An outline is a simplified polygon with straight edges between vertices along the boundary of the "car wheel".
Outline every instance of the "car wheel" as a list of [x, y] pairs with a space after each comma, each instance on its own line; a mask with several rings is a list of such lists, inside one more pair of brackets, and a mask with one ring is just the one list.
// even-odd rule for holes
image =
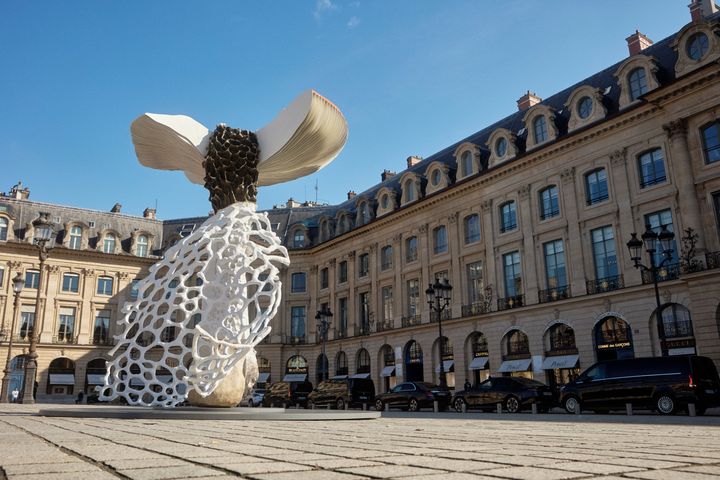
[[415, 398], [411, 398], [408, 404], [408, 410], [412, 412], [415, 412], [419, 410], [419, 405], [416, 399]]
[[338, 398], [336, 402], [336, 408], [339, 410], [344, 410], [345, 408], [345, 402], [342, 398]]
[[510, 396], [506, 398], [504, 408], [510, 413], [516, 413], [520, 411], [520, 403], [517, 397], [513, 396]]
[[656, 397], [655, 405], [658, 412], [664, 415], [669, 415], [675, 412], [675, 403], [673, 398], [668, 394], [661, 394]]
[[377, 399], [375, 403], [375, 407], [376, 411], [383, 411], [385, 407], [382, 400], [378, 399]]
[[467, 411], [467, 405], [464, 399], [462, 398], [457, 398], [454, 403], [454, 407], [457, 412], [462, 413], [463, 413], [464, 410]]
[[568, 413], [574, 413], [581, 408], [579, 400], [575, 397], [573, 396], [569, 396], [564, 400], [563, 405], [565, 409]]

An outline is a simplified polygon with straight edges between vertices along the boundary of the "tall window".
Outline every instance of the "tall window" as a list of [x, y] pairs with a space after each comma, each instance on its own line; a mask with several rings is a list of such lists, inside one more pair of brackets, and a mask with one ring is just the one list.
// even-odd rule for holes
[[303, 338], [304, 340], [306, 331], [305, 326], [305, 321], [306, 317], [305, 312], [305, 306], [292, 306], [291, 309], [291, 336], [298, 339]]
[[99, 277], [97, 285], [97, 295], [112, 295], [113, 291], [113, 279], [110, 277]]
[[462, 173], [463, 178], [472, 174], [474, 170], [473, 165], [473, 155], [471, 151], [466, 151], [461, 155]]
[[405, 256], [407, 262], [411, 262], [417, 260], [418, 254], [418, 242], [417, 237], [413, 236], [405, 239]]
[[482, 262], [474, 262], [467, 265], [467, 272], [468, 294], [469, 303], [473, 304], [481, 300], [483, 293], [483, 275]]
[[363, 348], [358, 351], [357, 358], [357, 366], [356, 370], [358, 374], [365, 374], [370, 373], [370, 355], [366, 349]]
[[301, 248], [305, 246], [305, 233], [301, 230], [297, 229], [299, 230], [295, 230], [293, 237], [293, 247], [296, 248]]
[[543, 245], [545, 258], [546, 277], [548, 290], [567, 286], [566, 267], [562, 240], [548, 242]]
[[618, 274], [616, 251], [612, 226], [605, 226], [591, 231], [592, 246], [595, 270], [595, 275], [597, 280], [617, 276]]
[[342, 351], [339, 351], [336, 357], [336, 375], [340, 376], [343, 375], [348, 375], [348, 371], [347, 358], [346, 354]]
[[23, 307], [20, 317], [20, 325], [19, 338], [23, 340], [27, 339], [31, 336], [34, 329], [35, 314], [34, 311], [29, 311], [25, 311], [25, 308], [31, 308], [34, 310], [34, 306], [32, 307]]
[[416, 279], [407, 281], [408, 308], [408, 316], [414, 316], [419, 314], [419, 281]]
[[587, 205], [592, 205], [603, 201], [609, 199], [607, 176], [605, 168], [600, 168], [585, 175], [586, 193], [586, 197]]
[[39, 271], [27, 270], [25, 278], [25, 288], [37, 289], [39, 285]]
[[433, 240], [434, 252], [435, 254], [446, 253], [448, 250], [447, 235], [447, 231], [445, 226], [439, 226], [433, 230]]
[[75, 318], [75, 308], [68, 308], [62, 307], [60, 311], [57, 335], [59, 341], [71, 342], [73, 338]]
[[644, 153], [638, 157], [638, 165], [640, 177], [640, 186], [641, 188], [665, 182], [666, 180], [666, 176], [663, 158], [662, 151], [660, 148]]
[[137, 237], [136, 254], [139, 257], [148, 257], [148, 246], [149, 244], [147, 235], [140, 235]]
[[633, 69], [630, 73], [628, 77], [630, 89], [630, 97], [632, 101], [637, 99], [648, 91], [648, 87], [645, 68], [641, 67]]
[[137, 299], [139, 292], [138, 286], [140, 281], [139, 279], [135, 279], [131, 281], [129, 295], [130, 299]]
[[115, 252], [116, 244], [116, 240], [115, 235], [109, 233], [104, 236], [103, 245], [103, 252], [110, 254]]
[[338, 265], [338, 281], [339, 283], [343, 283], [347, 282], [348, 276], [348, 274], [347, 261], [341, 261]]
[[693, 335], [692, 323], [690, 313], [687, 308], [679, 304], [674, 303], [665, 306], [661, 311], [662, 327], [661, 336], [666, 339], [676, 337], [687, 337]]
[[533, 126], [534, 138], [535, 144], [539, 144], [546, 141], [548, 137], [548, 133], [547, 128], [546, 119], [544, 115], [538, 115], [533, 122]]
[[369, 272], [369, 253], [362, 253], [358, 258], [358, 277], [366, 277]]
[[340, 332], [343, 336], [347, 333], [348, 314], [348, 299], [345, 297], [338, 299], [338, 328]]
[[720, 161], [720, 121], [715, 121], [714, 123], [702, 129], [703, 144], [705, 156], [705, 162], [708, 164]]
[[7, 240], [8, 228], [8, 221], [5, 217], [0, 217], [0, 241], [5, 241]]
[[556, 352], [560, 351], [573, 350], [577, 350], [574, 332], [572, 328], [566, 324], [562, 323], [557, 323], [551, 327], [548, 333], [549, 335], [550, 351]]
[[404, 185], [405, 198], [406, 202], [410, 202], [414, 201], [415, 197], [414, 186], [414, 181], [411, 179], [407, 179]]
[[513, 355], [529, 355], [529, 341], [527, 335], [523, 332], [519, 330], [513, 330], [505, 336], [506, 345], [505, 346], [506, 355], [512, 356]]
[[505, 291], [506, 297], [513, 297], [519, 295], [521, 292], [521, 274], [520, 255], [518, 251], [517, 251], [506, 254], [503, 255], [504, 277], [505, 283]]
[[366, 333], [369, 332], [369, 292], [363, 292], [359, 294], [359, 313], [360, 325], [361, 331]]
[[713, 204], [718, 232], [720, 235], [720, 192], [716, 192], [712, 194]]
[[102, 310], [97, 312], [94, 325], [93, 332], [92, 342], [96, 344], [103, 344], [108, 342], [109, 338], [109, 333], [110, 311], [106, 310]]
[[515, 202], [511, 201], [504, 204], [500, 207], [500, 229], [501, 233], [503, 233], [515, 229], [517, 226], [517, 219]]
[[553, 185], [540, 191], [539, 195], [540, 211], [540, 217], [544, 220], [559, 215], [559, 198], [557, 186]]
[[328, 288], [329, 284], [329, 272], [328, 268], [322, 268], [320, 272], [320, 289], [324, 289]]
[[2, 291], [2, 287], [4, 282], [4, 277], [5, 271], [4, 267], [0, 266], [0, 291]]
[[82, 228], [78, 226], [73, 226], [70, 230], [69, 242], [68, 244], [69, 248], [77, 250], [81, 248], [82, 238]]
[[306, 274], [303, 272], [296, 272], [291, 275], [291, 293], [301, 293], [306, 291]]
[[78, 293], [79, 287], [79, 274], [65, 273], [62, 280], [62, 291], [65, 292]]
[[370, 220], [370, 214], [369, 207], [367, 202], [362, 202], [359, 207], [360, 212], [360, 221], [362, 225], [367, 224]]
[[[671, 210], [669, 209], [664, 210], [645, 215], [645, 224], [650, 226], [653, 231], [659, 234], [663, 226], [666, 226], [667, 230], [674, 233]], [[675, 239], [672, 239], [671, 248], [673, 250], [670, 262], [675, 264], [678, 260], [678, 248]], [[659, 265], [665, 257], [658, 247], [658, 251], [655, 252], [655, 259], [656, 265]]]
[[387, 270], [393, 267], [393, 247], [389, 245], [381, 248], [381, 270]]
[[393, 303], [393, 286], [386, 286], [382, 288], [383, 315], [383, 322], [392, 322], [394, 314]]
[[480, 241], [480, 219], [478, 214], [474, 214], [467, 216], [464, 220], [464, 240], [466, 244], [474, 243]]

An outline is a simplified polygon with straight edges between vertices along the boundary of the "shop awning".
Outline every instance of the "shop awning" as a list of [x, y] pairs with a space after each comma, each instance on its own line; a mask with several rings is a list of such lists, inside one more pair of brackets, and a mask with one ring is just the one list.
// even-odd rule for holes
[[283, 382], [302, 382], [306, 381], [307, 377], [307, 374], [302, 373], [304, 374], [286, 374], [283, 379]]
[[573, 368], [577, 365], [579, 356], [577, 355], [566, 355], [562, 356], [551, 356], [547, 357], [543, 360], [542, 369], [545, 370]]
[[532, 363], [531, 357], [526, 359], [511, 360], [503, 361], [497, 371], [500, 373], [505, 373], [523, 371], [527, 371]]
[[388, 377], [395, 376], [395, 366], [393, 365], [391, 366], [385, 366], [381, 373], [381, 377]]
[[330, 378], [332, 380], [343, 380], [348, 378], [348, 375], [337, 375]]
[[471, 370], [480, 370], [485, 369], [488, 363], [489, 357], [485, 356], [486, 357], [474, 357], [469, 366], [470, 371]]
[[[454, 364], [454, 360], [444, 360], [443, 363], [443, 368], [445, 372], [449, 372], [453, 371]], [[440, 365], [439, 363], [436, 367], [436, 373], [440, 373]]]
[[87, 374], [87, 384], [90, 385], [103, 385], [104, 383], [104, 379], [105, 375], [103, 374]]
[[52, 374], [52, 372], [49, 376], [49, 383], [52, 385], [75, 385], [75, 378], [73, 374]]
[[370, 377], [370, 373], [358, 373], [360, 374], [355, 374], [349, 377], [349, 378], [358, 379], [369, 379]]
[[259, 383], [263, 383], [267, 382], [270, 376], [270, 373], [264, 372], [263, 373], [259, 373], [259, 375], [257, 381]]

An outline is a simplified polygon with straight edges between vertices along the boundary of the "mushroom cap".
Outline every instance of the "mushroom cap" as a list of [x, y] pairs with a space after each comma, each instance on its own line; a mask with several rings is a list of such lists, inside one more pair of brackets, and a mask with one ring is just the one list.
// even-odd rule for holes
[[[258, 185], [263, 186], [286, 182], [315, 172], [327, 165], [340, 153], [347, 139], [348, 129], [344, 116], [334, 104], [313, 90], [307, 90], [298, 96], [267, 125], [255, 132], [259, 143]], [[131, 134], [137, 157], [141, 164], [151, 168], [167, 170], [182, 170], [191, 182], [204, 185], [205, 172], [203, 165], [211, 133], [208, 128], [188, 116], [145, 113], [131, 123]]]

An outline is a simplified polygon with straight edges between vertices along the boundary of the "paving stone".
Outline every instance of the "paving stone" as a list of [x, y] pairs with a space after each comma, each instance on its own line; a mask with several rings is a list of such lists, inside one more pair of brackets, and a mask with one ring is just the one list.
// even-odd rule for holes
[[502, 465], [495, 463], [442, 458], [438, 457], [422, 456], [398, 456], [376, 459], [384, 462], [399, 465], [421, 466], [449, 471], [462, 472], [476, 471], [484, 469], [497, 468], [502, 467]]
[[311, 470], [311, 466], [290, 463], [274, 462], [243, 463], [227, 464], [222, 462], [217, 464], [218, 467], [245, 475], [246, 474], [271, 473], [278, 472], [298, 472]]
[[34, 475], [55, 473], [76, 472], [83, 472], [77, 476], [82, 476], [87, 472], [97, 471], [98, 472], [103, 471], [99, 468], [91, 463], [77, 461], [75, 458], [75, 461], [62, 463], [38, 464], [10, 465], [4, 465], [3, 467], [7, 475]]
[[717, 475], [710, 474], [696, 473], [673, 470], [651, 470], [649, 471], [645, 471], [629, 473], [625, 476], [632, 478], [655, 480], [708, 480], [713, 479], [717, 480]]
[[110, 473], [99, 470], [94, 472], [82, 472], [81, 474], [73, 472], [59, 473], [50, 473], [41, 476], [35, 475], [8, 475], [8, 480], [34, 480], [40, 478], [43, 480], [117, 480], [118, 477], [115, 476]]
[[620, 465], [585, 462], [561, 462], [551, 464], [543, 465], [543, 468], [556, 469], [578, 472], [582, 472], [594, 474], [601, 474], [605, 475], [610, 474], [616, 474], [641, 470], [644, 468], [638, 467]]
[[560, 470], [554, 470], [536, 467], [512, 467], [497, 469], [482, 470], [478, 472], [480, 474], [511, 479], [526, 480], [561, 480], [588, 477], [587, 473], [571, 472]]
[[720, 465], [702, 465], [698, 466], [694, 466], [684, 467], [677, 469], [684, 472], [690, 472], [707, 474], [711, 474], [720, 477]]
[[343, 472], [379, 478], [417, 477], [423, 475], [427, 475], [435, 473], [441, 473], [441, 471], [437, 469], [429, 469], [411, 466], [399, 465], [385, 465], [381, 466], [359, 467], [339, 470]]
[[163, 480], [177, 478], [189, 478], [205, 476], [215, 476], [226, 475], [223, 472], [195, 465], [182, 465], [180, 466], [168, 466], [160, 468], [145, 468], [120, 470], [120, 473], [134, 480]]
[[172, 466], [192, 465], [192, 464], [175, 458], [167, 457], [162, 458], [142, 459], [123, 459], [113, 460], [115, 459], [106, 460], [102, 463], [116, 470], [122, 470], [146, 468], [154, 468]]
[[319, 470], [317, 471], [313, 471], [303, 472], [300, 478], [298, 473], [292, 472], [261, 474], [253, 475], [253, 478], [260, 480], [297, 480], [301, 478], [304, 480], [360, 480], [370, 478], [368, 477], [345, 473]]

